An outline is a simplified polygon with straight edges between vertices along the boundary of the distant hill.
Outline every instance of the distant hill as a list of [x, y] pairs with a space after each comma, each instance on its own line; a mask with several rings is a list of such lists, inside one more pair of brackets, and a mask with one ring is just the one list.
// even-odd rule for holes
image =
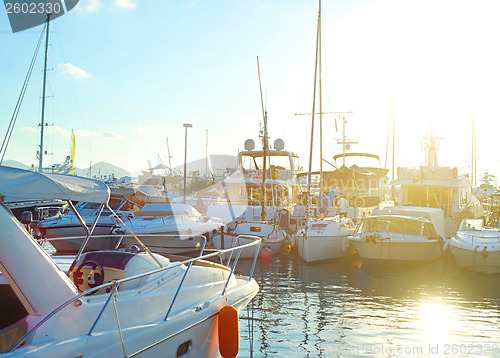
[[[131, 174], [126, 170], [109, 163], [105, 162], [99, 162], [92, 165], [91, 172], [88, 167], [83, 169], [76, 167], [74, 169], [74, 173], [79, 176], [86, 177], [91, 173], [91, 177], [98, 176], [96, 177], [104, 176], [108, 176], [112, 174], [117, 178], [120, 178], [124, 176], [131, 176]], [[13, 160], [6, 160], [2, 162], [3, 167], [4, 166], [12, 167], [26, 170], [30, 170], [31, 167], [20, 162]]]
[[[227, 169], [233, 169], [237, 168], [238, 164], [237, 157], [229, 155], [210, 155], [210, 159], [213, 173], [217, 173], [219, 171], [223, 172]], [[207, 164], [205, 158], [187, 163], [186, 167], [188, 175], [191, 175], [191, 173], [196, 171], [200, 173], [205, 173]], [[175, 169], [182, 172], [183, 170], [183, 165], [175, 167]]]
[[75, 168], [75, 172], [77, 175], [86, 177], [90, 174], [91, 177], [98, 176], [96, 177], [114, 174], [115, 178], [119, 178], [125, 176], [131, 176], [131, 173], [126, 170], [109, 163], [102, 161], [92, 165], [92, 167], [84, 168], [86, 169]]
[[13, 160], [6, 160], [2, 162], [2, 166], [14, 167], [15, 168], [29, 170], [31, 167], [20, 162]]

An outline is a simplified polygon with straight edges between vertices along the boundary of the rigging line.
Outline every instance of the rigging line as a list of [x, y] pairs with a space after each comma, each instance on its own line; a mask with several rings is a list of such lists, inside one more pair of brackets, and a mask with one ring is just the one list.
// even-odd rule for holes
[[12, 116], [1, 147], [0, 149], [0, 153], [2, 153], [2, 156], [0, 160], [0, 165], [2, 164], [12, 134], [20, 109], [27, 88], [36, 60], [42, 41], [46, 26], [46, 23], [43, 28], [36, 48], [32, 59], [26, 76]]

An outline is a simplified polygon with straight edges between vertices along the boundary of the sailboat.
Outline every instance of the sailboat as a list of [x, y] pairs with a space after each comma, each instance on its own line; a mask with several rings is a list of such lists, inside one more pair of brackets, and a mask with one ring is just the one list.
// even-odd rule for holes
[[321, 84], [321, 0], [319, 6], [317, 27], [316, 55], [313, 100], [311, 134], [309, 165], [307, 189], [306, 210], [305, 212], [306, 218], [304, 227], [295, 234], [295, 240], [298, 250], [299, 255], [305, 262], [311, 262], [337, 258], [353, 255], [355, 251], [348, 241], [346, 237], [353, 234], [355, 226], [350, 218], [338, 216], [331, 218], [318, 217], [314, 218], [310, 218], [310, 201], [311, 185], [314, 124], [316, 93], [316, 79], [319, 78], [319, 104], [320, 126], [320, 184], [319, 203], [323, 200], [324, 191], [323, 184], [323, 175], [322, 164], [323, 160], [322, 153], [322, 107]]
[[75, 135], [73, 131], [71, 133], [71, 139], [70, 154], [65, 159], [63, 163], [58, 164], [54, 164], [49, 167], [43, 168], [43, 172], [49, 173], [60, 174], [65, 174], [74, 175], [74, 165], [76, 149], [76, 144]]
[[[289, 228], [289, 210], [285, 207], [278, 207], [278, 197], [285, 199], [277, 193], [286, 191], [290, 188], [279, 183], [280, 171], [270, 163], [271, 158], [267, 125], [267, 113], [264, 109], [262, 94], [262, 88], [260, 85], [263, 120], [263, 126], [261, 134], [262, 140], [262, 151], [254, 151], [256, 145], [251, 139], [245, 142], [246, 152], [239, 154], [240, 165], [244, 157], [251, 157], [258, 173], [255, 178], [251, 178], [242, 166], [240, 170], [241, 179], [236, 182], [238, 190], [245, 200], [243, 207], [233, 207], [233, 203], [229, 200], [225, 205], [232, 214], [231, 232], [217, 234], [212, 238], [215, 249], [234, 246], [237, 242], [236, 238], [241, 235], [252, 235], [262, 238], [261, 256], [269, 256], [280, 252], [282, 246], [288, 236], [285, 230]], [[284, 144], [282, 140], [275, 140], [274, 157], [284, 157], [289, 159], [291, 167], [294, 168], [293, 161], [293, 154], [284, 150]], [[259, 248], [255, 247], [242, 252], [241, 258], [251, 258]], [[211, 216], [219, 217], [218, 212], [214, 211], [216, 206], [209, 206], [207, 214]], [[258, 168], [256, 163], [257, 159], [262, 159], [262, 171]], [[241, 216], [237, 218], [233, 215], [236, 210], [240, 211]], [[258, 58], [257, 63], [260, 83], [260, 70]], [[281, 174], [291, 173], [285, 170], [281, 170]], [[229, 188], [225, 186], [226, 194]], [[292, 169], [291, 175], [295, 176]]]

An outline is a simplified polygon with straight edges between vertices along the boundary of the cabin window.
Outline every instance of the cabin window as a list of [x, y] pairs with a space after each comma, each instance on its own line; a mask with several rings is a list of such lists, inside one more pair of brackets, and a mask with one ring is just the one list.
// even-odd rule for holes
[[391, 219], [389, 226], [389, 232], [396, 233], [402, 233], [406, 235], [416, 235], [421, 236], [421, 222], [416, 220], [405, 219], [401, 218], [402, 219]]
[[428, 239], [437, 239], [438, 237], [438, 235], [434, 227], [431, 223], [424, 223], [423, 226], [423, 231], [422, 236]]
[[387, 221], [371, 220], [367, 220], [362, 222], [361, 227], [359, 231], [361, 233], [383, 232], [387, 231]]
[[253, 232], [261, 232], [261, 227], [252, 227], [254, 226], [250, 227], [250, 231]]

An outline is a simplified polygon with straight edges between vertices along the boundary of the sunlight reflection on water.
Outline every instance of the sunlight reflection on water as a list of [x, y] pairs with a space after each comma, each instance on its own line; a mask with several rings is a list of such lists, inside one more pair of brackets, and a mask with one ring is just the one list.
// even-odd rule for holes
[[[259, 261], [255, 274], [261, 290], [253, 303], [253, 357], [260, 357], [337, 357], [382, 356], [387, 357], [410, 356], [500, 356], [500, 350], [497, 346], [500, 341], [499, 320], [500, 276], [486, 276], [460, 270], [449, 257], [430, 263], [408, 266], [367, 264], [356, 257], [340, 261], [333, 261], [316, 264], [305, 264], [295, 255], [291, 253], [275, 257], [269, 261]], [[247, 309], [240, 314], [240, 357], [250, 356]], [[247, 273], [251, 264], [244, 262], [240, 269]]]

